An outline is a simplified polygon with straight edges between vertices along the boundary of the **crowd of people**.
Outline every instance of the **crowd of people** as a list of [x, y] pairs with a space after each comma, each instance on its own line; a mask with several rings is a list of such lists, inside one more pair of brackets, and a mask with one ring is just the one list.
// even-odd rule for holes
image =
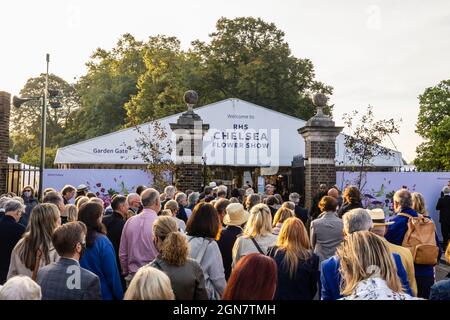
[[23, 299], [42, 300], [266, 300], [371, 300], [450, 299], [450, 279], [435, 282], [435, 269], [443, 252], [450, 263], [448, 240], [450, 213], [450, 185], [444, 188], [436, 208], [439, 212], [444, 242], [441, 247], [433, 220], [428, 216], [423, 195], [402, 188], [393, 195], [394, 216], [387, 216], [381, 208], [363, 208], [360, 191], [355, 186], [348, 186], [342, 192], [336, 187], [321, 185], [309, 209], [302, 208], [299, 193], [277, 195], [274, 186], [268, 185], [264, 194], [255, 193], [251, 187], [229, 190], [226, 186], [213, 183], [199, 192], [192, 190], [178, 190], [173, 186], [165, 187], [162, 193], [152, 187], [140, 186], [132, 193], [113, 196], [108, 207], [84, 185], [76, 187], [67, 184], [60, 192], [50, 188], [43, 191], [43, 200], [39, 202], [32, 187], [26, 185], [21, 195], [7, 194], [0, 196], [0, 300]]

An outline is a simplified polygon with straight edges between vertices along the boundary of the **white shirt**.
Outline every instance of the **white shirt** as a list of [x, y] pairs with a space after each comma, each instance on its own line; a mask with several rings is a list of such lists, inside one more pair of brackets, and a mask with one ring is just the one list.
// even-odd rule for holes
[[339, 300], [422, 300], [424, 299], [416, 298], [404, 293], [400, 293], [392, 291], [388, 286], [385, 280], [377, 277], [373, 277], [362, 281], [358, 283], [355, 289], [351, 295], [342, 298]]

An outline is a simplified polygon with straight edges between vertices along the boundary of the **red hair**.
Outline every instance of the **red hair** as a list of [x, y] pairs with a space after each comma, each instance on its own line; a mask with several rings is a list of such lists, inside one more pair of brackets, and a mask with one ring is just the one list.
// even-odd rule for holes
[[241, 258], [233, 269], [222, 297], [223, 300], [272, 300], [275, 293], [277, 281], [277, 266], [275, 261], [270, 257], [257, 253], [252, 253]]

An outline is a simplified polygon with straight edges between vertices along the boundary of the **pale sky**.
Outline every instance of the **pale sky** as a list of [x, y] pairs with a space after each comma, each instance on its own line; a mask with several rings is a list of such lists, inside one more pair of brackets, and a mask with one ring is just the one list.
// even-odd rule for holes
[[344, 1], [328, 0], [301, 1], [297, 0], [181, 0], [147, 1], [129, 0], [125, 1], [77, 0], [66, 1], [48, 0], [26, 1], [1, 1], [0, 33], [2, 38], [0, 66], [0, 90], [17, 94], [28, 78], [45, 71], [45, 53], [51, 53], [50, 71], [70, 82], [86, 72], [85, 64], [96, 47], [111, 49], [121, 34], [130, 33], [140, 40], [144, 40], [151, 35], [161, 34], [177, 36], [181, 41], [183, 48], [188, 48], [192, 39], [208, 40], [208, 34], [214, 31], [216, 21], [223, 16], [229, 18], [244, 16], [260, 17], [269, 22], [273, 22], [286, 33], [286, 38], [295, 57], [311, 59], [315, 67], [317, 79], [335, 88], [331, 103], [335, 104], [334, 117], [337, 124], [342, 125], [341, 115], [354, 109], [363, 109], [369, 104], [373, 106], [377, 118], [403, 118], [399, 135], [392, 138], [407, 161], [413, 161], [415, 154], [415, 148], [421, 141], [419, 136], [414, 133], [418, 112], [418, 96], [424, 89], [450, 77], [450, 0], [387, 0], [383, 1], [349, 0]]

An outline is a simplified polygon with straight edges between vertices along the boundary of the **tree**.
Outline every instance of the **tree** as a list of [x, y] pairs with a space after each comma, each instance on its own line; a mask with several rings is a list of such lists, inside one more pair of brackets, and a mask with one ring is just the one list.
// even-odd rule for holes
[[[47, 111], [46, 128], [47, 132], [46, 141], [46, 145], [51, 148], [59, 146], [61, 142], [65, 138], [66, 130], [72, 123], [75, 113], [79, 108], [79, 100], [74, 85], [68, 83], [57, 75], [49, 74], [49, 89], [58, 90], [59, 94], [57, 99], [61, 104], [61, 108], [53, 109], [49, 105]], [[15, 155], [22, 156], [28, 151], [40, 145], [41, 127], [41, 118], [42, 102], [37, 100], [28, 102], [19, 108], [13, 108], [11, 114], [11, 141], [10, 154]], [[45, 75], [41, 74], [38, 78], [30, 78], [20, 92], [20, 95], [24, 97], [37, 97], [42, 96], [45, 85]]]
[[[309, 119], [316, 112], [310, 101], [311, 93], [320, 92], [331, 94], [333, 89], [316, 80], [312, 62], [307, 59], [300, 59], [293, 56], [287, 43], [284, 39], [284, 33], [274, 25], [255, 18], [237, 18], [233, 20], [222, 18], [217, 23], [215, 32], [210, 35], [211, 41], [207, 43], [196, 40], [192, 42], [192, 48], [187, 51], [181, 50], [179, 40], [174, 37], [161, 36], [151, 37], [144, 45], [144, 61], [146, 70], [138, 80], [137, 92], [125, 106], [128, 118], [133, 117], [140, 123], [171, 115], [185, 110], [181, 98], [186, 90], [193, 89], [199, 93], [200, 105], [206, 104], [229, 98], [240, 98], [285, 113], [304, 119]], [[131, 120], [127, 119], [127, 126], [132, 126]], [[325, 112], [331, 114], [329, 107]]]
[[67, 144], [109, 133], [122, 128], [126, 122], [126, 112], [124, 105], [130, 100], [132, 96], [138, 93], [137, 83], [139, 78], [146, 70], [143, 58], [144, 52], [144, 45], [142, 41], [137, 41], [131, 34], [124, 34], [118, 41], [116, 47], [109, 51], [100, 48], [95, 51], [87, 64], [88, 70], [87, 74], [80, 79], [77, 84], [77, 89], [80, 96], [81, 109], [79, 110], [70, 135], [72, 141], [64, 141]]
[[423, 94], [419, 96], [419, 101], [420, 107], [418, 121], [416, 125], [416, 132], [426, 140], [416, 148], [417, 156], [414, 163], [419, 170], [428, 171], [450, 170], [450, 80], [445, 80], [440, 82], [437, 86], [426, 89]]
[[[40, 146], [36, 146], [31, 148], [30, 148], [25, 152], [21, 158], [21, 162], [34, 166], [38, 167], [40, 164]], [[52, 164], [55, 158], [58, 147], [46, 147], [45, 154], [45, 161], [46, 165]]]
[[359, 172], [359, 177], [357, 181], [358, 187], [361, 191], [364, 186], [363, 181], [363, 174], [369, 170], [375, 158], [379, 156], [390, 157], [394, 155], [393, 151], [380, 145], [385, 138], [393, 134], [399, 134], [398, 123], [394, 119], [382, 120], [375, 120], [374, 114], [371, 106], [369, 106], [365, 114], [362, 115], [358, 124], [355, 124], [355, 118], [360, 114], [356, 109], [350, 114], [344, 113], [343, 120], [350, 134], [345, 136], [345, 147], [348, 152], [346, 155], [349, 162], [354, 164]]
[[[232, 97], [239, 98], [274, 109], [274, 110], [304, 119], [309, 119], [315, 113], [309, 97], [313, 92], [332, 93], [332, 88], [315, 80], [314, 67], [311, 61], [307, 59], [300, 59], [293, 56], [288, 44], [284, 39], [284, 33], [272, 23], [268, 23], [260, 19], [242, 17], [231, 20], [226, 18], [219, 19], [216, 25], [216, 31], [210, 35], [210, 43], [194, 41], [191, 53], [199, 61], [201, 69], [200, 77], [203, 81], [198, 91], [203, 103], [211, 102]], [[330, 109], [325, 112], [330, 113]]]
[[145, 44], [144, 59], [146, 70], [139, 79], [137, 86], [138, 92], [125, 106], [127, 113], [127, 126], [133, 126], [136, 122], [141, 123], [157, 119], [183, 111], [182, 97], [184, 92], [191, 86], [195, 86], [192, 75], [196, 72], [194, 64], [190, 61], [185, 53], [181, 50], [179, 41], [176, 37], [157, 36], [155, 37], [150, 37], [148, 42]]

